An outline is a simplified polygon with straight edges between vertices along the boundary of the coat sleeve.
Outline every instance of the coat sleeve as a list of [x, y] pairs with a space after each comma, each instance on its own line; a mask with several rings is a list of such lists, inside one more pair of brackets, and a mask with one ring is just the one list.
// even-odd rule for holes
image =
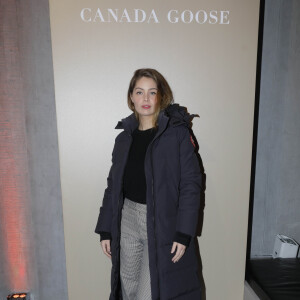
[[179, 196], [178, 210], [176, 224], [176, 231], [189, 235], [192, 237], [196, 236], [199, 212], [201, 197], [203, 175], [201, 171], [194, 144], [189, 130], [186, 126], [182, 126], [179, 134], [180, 152], [180, 173]]
[[112, 205], [112, 188], [113, 184], [112, 175], [112, 171], [114, 164], [114, 154], [116, 142], [115, 143], [114, 148], [112, 154], [112, 158], [111, 160], [112, 162], [107, 179], [107, 186], [104, 192], [104, 198], [103, 196], [102, 206], [100, 207], [97, 224], [96, 223], [95, 233], [100, 234], [101, 231], [106, 232], [111, 232], [112, 214], [113, 214]]

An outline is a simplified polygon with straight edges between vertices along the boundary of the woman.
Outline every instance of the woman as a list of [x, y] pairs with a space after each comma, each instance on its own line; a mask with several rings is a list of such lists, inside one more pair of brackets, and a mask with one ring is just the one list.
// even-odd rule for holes
[[95, 231], [99, 234], [103, 252], [112, 259], [110, 300], [122, 299], [126, 300], [169, 299], [200, 300], [201, 291], [194, 238], [196, 234], [202, 188], [202, 175], [193, 140], [189, 130], [191, 120], [195, 115], [188, 114], [183, 107], [173, 103], [173, 95], [168, 83], [160, 73], [153, 69], [140, 69], [135, 71], [128, 89], [128, 106], [134, 113], [118, 122], [115, 128], [124, 130], [116, 137], [112, 157], [112, 165], [107, 180], [107, 184]]

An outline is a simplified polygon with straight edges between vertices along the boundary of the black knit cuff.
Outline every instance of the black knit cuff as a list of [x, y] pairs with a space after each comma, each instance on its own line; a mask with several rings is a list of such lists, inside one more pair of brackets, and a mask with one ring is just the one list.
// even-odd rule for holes
[[176, 231], [178, 232], [175, 233], [174, 240], [174, 241], [184, 245], [187, 247], [189, 246], [191, 240], [191, 236], [181, 232]]
[[112, 237], [110, 232], [108, 232], [100, 231], [100, 241], [105, 240], [112, 240]]

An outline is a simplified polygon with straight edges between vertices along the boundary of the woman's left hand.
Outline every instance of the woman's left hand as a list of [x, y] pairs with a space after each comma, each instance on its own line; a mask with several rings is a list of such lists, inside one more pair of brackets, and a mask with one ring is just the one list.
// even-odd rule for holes
[[178, 261], [183, 255], [185, 251], [186, 247], [186, 246], [177, 242], [173, 242], [172, 248], [171, 251], [172, 254], [175, 250], [177, 246], [177, 250], [175, 255], [172, 259], [173, 263], [178, 262]]

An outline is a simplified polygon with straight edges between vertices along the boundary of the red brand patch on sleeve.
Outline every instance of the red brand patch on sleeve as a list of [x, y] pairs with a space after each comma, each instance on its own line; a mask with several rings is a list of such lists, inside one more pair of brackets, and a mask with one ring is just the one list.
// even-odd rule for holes
[[195, 144], [194, 139], [193, 141], [192, 135], [190, 135], [190, 139], [194, 147], [196, 147]]

